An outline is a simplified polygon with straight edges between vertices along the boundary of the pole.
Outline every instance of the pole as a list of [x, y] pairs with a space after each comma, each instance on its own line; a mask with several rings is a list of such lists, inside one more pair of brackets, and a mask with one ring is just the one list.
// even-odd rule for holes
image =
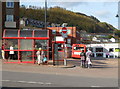
[[45, 0], [45, 31], [47, 28], [47, 15], [46, 17], [47, 13], [47, 0]]
[[67, 66], [67, 62], [65, 56], [65, 52], [66, 54], [65, 49], [65, 37], [64, 40], [64, 66]]

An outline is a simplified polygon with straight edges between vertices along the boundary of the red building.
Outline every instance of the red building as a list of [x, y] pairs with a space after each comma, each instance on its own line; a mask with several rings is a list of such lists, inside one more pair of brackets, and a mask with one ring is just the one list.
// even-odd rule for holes
[[[50, 34], [50, 40], [49, 44], [50, 42], [49, 46], [51, 47], [50, 51], [53, 51], [51, 50], [55, 48], [52, 48], [52, 41], [62, 41], [62, 40], [65, 41], [66, 46], [66, 50], [65, 48], [66, 51], [66, 54], [65, 54], [67, 58], [71, 57], [71, 50], [72, 44], [74, 44], [79, 43], [80, 39], [80, 31], [75, 28], [77, 27], [66, 27], [67, 29], [67, 38], [66, 36], [65, 40], [62, 39], [62, 28], [64, 27], [48, 27], [48, 29], [49, 29], [51, 33]], [[56, 43], [58, 44], [58, 51], [60, 52], [59, 56], [60, 55], [58, 58], [62, 57], [63, 59], [63, 53], [60, 53], [64, 51], [64, 48], [62, 48], [64, 43], [58, 43], [60, 42]]]
[[[80, 38], [80, 31], [75, 28], [77, 27], [66, 27], [67, 29], [67, 38], [65, 40], [67, 45], [68, 44], [72, 46], [72, 44], [75, 44], [79, 42]], [[52, 33], [50, 37], [51, 37], [51, 41], [52, 40], [55, 38], [53, 37], [62, 36], [61, 34], [62, 30], [63, 27], [48, 27], [48, 29], [52, 30]]]

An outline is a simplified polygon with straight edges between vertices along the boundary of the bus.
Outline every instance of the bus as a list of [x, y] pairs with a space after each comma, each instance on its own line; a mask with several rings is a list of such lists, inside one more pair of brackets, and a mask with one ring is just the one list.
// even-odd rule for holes
[[82, 51], [83, 49], [85, 53], [86, 51], [86, 45], [82, 44], [73, 44], [72, 47], [72, 58], [80, 58], [80, 54]]

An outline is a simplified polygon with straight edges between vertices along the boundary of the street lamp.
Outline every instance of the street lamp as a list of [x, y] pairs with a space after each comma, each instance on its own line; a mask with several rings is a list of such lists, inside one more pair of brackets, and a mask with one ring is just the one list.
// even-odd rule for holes
[[46, 21], [47, 17], [46, 19], [47, 15], [46, 17], [47, 13], [47, 0], [45, 0], [45, 29], [47, 29], [47, 19]]
[[117, 17], [119, 17], [118, 13], [116, 16]]

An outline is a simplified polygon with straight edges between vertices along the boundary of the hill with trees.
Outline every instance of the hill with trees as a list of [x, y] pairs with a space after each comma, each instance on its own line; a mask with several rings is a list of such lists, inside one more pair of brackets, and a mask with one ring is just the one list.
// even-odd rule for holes
[[[48, 8], [47, 11], [47, 22], [52, 23], [60, 24], [64, 23], [68, 23], [68, 26], [75, 26], [78, 28], [76, 29], [83, 30], [84, 30], [90, 33], [111, 33], [117, 28], [115, 28], [111, 25], [105, 22], [100, 22], [96, 17], [92, 16], [87, 16], [86, 14], [74, 12], [67, 10], [64, 8], [58, 7], [54, 7], [52, 8]], [[36, 8], [38, 9], [31, 8], [27, 8], [23, 6], [21, 7], [20, 8], [20, 18], [23, 18], [24, 17], [37, 20], [44, 21], [44, 19], [45, 15], [44, 17], [45, 8]]]

